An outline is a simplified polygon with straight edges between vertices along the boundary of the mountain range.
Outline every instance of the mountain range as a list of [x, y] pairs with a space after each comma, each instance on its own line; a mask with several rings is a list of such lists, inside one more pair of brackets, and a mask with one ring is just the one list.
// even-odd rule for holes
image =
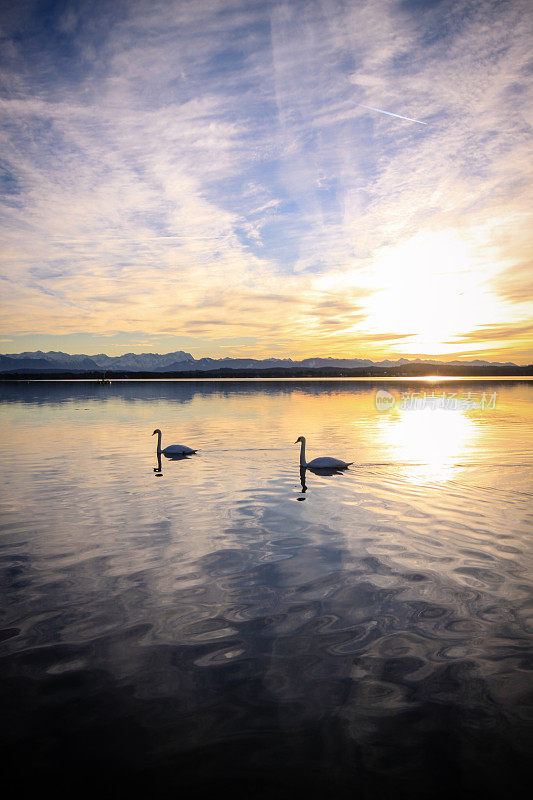
[[470, 361], [439, 361], [432, 359], [417, 359], [409, 360], [404, 358], [374, 362], [368, 359], [342, 359], [330, 357], [317, 357], [300, 360], [272, 358], [262, 359], [228, 357], [217, 359], [206, 357], [195, 359], [189, 352], [177, 351], [165, 354], [149, 353], [138, 354], [130, 353], [118, 356], [109, 356], [105, 354], [89, 355], [73, 355], [57, 351], [39, 351], [0, 355], [0, 372], [6, 373], [57, 372], [179, 372], [208, 371], [225, 369], [236, 370], [301, 369], [321, 369], [325, 368], [350, 369], [379, 367], [383, 368], [422, 363], [427, 364], [472, 367], [517, 367], [513, 362], [490, 362], [477, 359]]

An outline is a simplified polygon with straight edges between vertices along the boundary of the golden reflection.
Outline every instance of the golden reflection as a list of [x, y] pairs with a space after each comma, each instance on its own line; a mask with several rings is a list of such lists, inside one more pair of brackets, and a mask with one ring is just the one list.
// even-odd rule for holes
[[473, 448], [480, 432], [478, 422], [460, 409], [422, 409], [420, 410], [400, 410], [393, 417], [381, 418], [380, 433], [390, 450], [392, 458], [414, 483], [444, 482], [452, 479], [468, 458], [468, 454]]

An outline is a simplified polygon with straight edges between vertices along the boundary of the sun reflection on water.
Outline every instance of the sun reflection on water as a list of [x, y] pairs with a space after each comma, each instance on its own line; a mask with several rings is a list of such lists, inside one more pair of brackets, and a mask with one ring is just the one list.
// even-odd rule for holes
[[422, 409], [417, 411], [407, 410], [400, 410], [391, 417], [380, 418], [379, 435], [389, 449], [393, 460], [406, 469], [408, 477], [415, 483], [444, 482], [452, 479], [468, 458], [480, 434], [480, 428], [476, 420], [460, 409]]

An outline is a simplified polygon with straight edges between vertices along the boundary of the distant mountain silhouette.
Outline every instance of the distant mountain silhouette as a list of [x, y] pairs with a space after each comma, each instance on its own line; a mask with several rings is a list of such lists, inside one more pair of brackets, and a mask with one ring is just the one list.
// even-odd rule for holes
[[[68, 371], [88, 371], [98, 369], [97, 363], [87, 355], [72, 355], [56, 351], [50, 351], [46, 353], [40, 350], [33, 352], [25, 352], [18, 354], [10, 354], [0, 358], [8, 358], [15, 362], [17, 369], [40, 369]], [[0, 360], [0, 368], [5, 372], [5, 368]]]
[[69, 354], [58, 351], [35, 351], [0, 356], [0, 373], [36, 372], [86, 373], [101, 372], [154, 373], [188, 373], [230, 371], [276, 371], [283, 370], [299, 372], [313, 370], [368, 370], [379, 369], [380, 375], [384, 369], [413, 368], [417, 365], [431, 365], [439, 368], [451, 365], [456, 368], [482, 368], [486, 367], [513, 368], [519, 366], [511, 362], [490, 362], [477, 359], [470, 361], [456, 360], [449, 362], [426, 359], [409, 360], [404, 358], [374, 362], [368, 359], [322, 357], [308, 358], [301, 360], [269, 358], [263, 359], [225, 357], [218, 359], [207, 357], [196, 359], [188, 352], [178, 351], [165, 354], [149, 353], [138, 354], [128, 353], [120, 356]]
[[104, 354], [100, 354], [93, 356], [89, 356], [91, 360], [96, 363], [97, 367], [110, 371], [117, 370], [140, 371], [146, 371], [167, 369], [175, 362], [185, 363], [194, 362], [194, 359], [192, 355], [183, 351], [177, 351], [162, 355], [158, 354], [147, 353], [139, 354], [129, 353], [119, 356], [111, 357]]
[[53, 364], [48, 360], [41, 358], [18, 357], [12, 356], [0, 355], [0, 371], [5, 372], [30, 370], [37, 371], [43, 371], [51, 369], [54, 369]]

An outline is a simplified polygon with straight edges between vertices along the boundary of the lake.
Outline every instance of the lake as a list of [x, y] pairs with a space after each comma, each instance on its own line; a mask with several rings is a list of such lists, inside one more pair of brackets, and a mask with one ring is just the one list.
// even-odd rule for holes
[[[531, 730], [531, 567], [533, 383], [525, 381], [405, 381], [228, 381], [12, 383], [0, 385], [2, 488], [0, 555], [2, 602], [0, 657], [3, 750], [9, 775], [19, 788], [33, 783], [155, 793], [232, 790], [245, 797], [394, 797], [479, 796], [524, 775]], [[327, 454], [356, 463], [340, 474], [300, 473], [297, 436], [306, 435], [308, 459]], [[181, 460], [157, 459], [155, 428], [163, 429], [163, 447], [176, 442], [198, 448], [198, 454]]]

